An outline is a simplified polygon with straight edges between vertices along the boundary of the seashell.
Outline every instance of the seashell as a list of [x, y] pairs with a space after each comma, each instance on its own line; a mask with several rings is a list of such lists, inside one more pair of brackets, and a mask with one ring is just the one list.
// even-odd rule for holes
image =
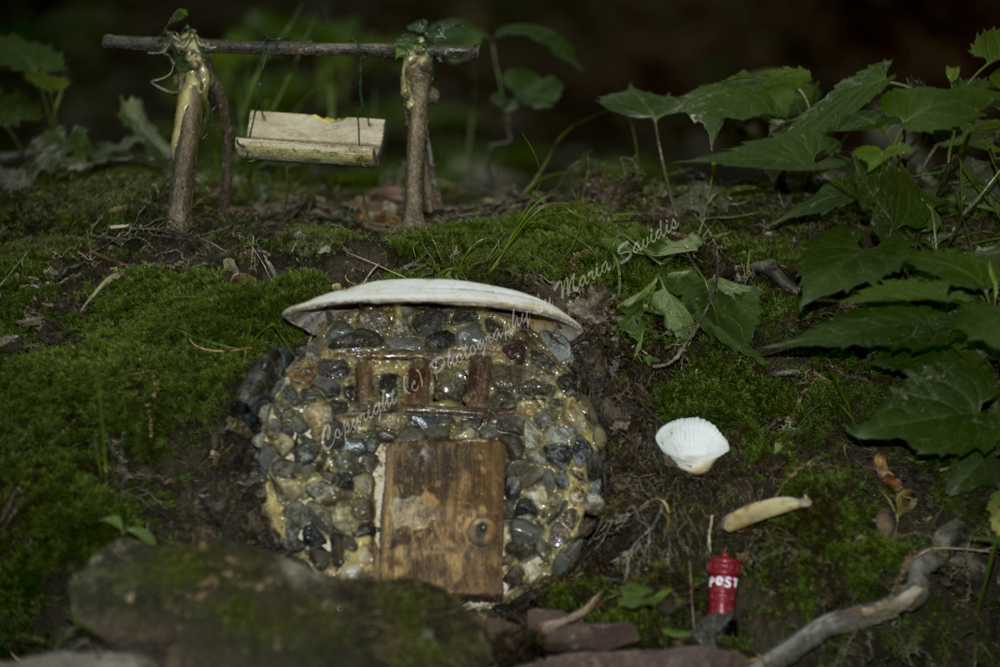
[[315, 335], [327, 323], [326, 312], [355, 307], [364, 304], [435, 304], [487, 308], [508, 312], [524, 313], [556, 326], [565, 339], [573, 340], [582, 333], [582, 326], [568, 315], [548, 302], [521, 292], [491, 285], [453, 279], [394, 279], [362, 284], [348, 289], [330, 292], [285, 309], [282, 314], [286, 320]]
[[723, 521], [723, 529], [730, 533], [734, 531], [797, 509], [810, 507], [813, 503], [807, 495], [800, 499], [788, 496], [779, 496], [748, 504], [726, 515]]
[[706, 474], [718, 458], [729, 451], [729, 443], [715, 425], [708, 421], [698, 417], [691, 417], [674, 420], [662, 426], [656, 434], [656, 441], [661, 450], [680, 468], [692, 474]]

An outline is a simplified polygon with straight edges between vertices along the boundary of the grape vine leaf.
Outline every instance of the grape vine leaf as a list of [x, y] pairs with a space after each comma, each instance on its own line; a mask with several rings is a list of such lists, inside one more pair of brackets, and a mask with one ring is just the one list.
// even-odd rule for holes
[[495, 37], [516, 36], [526, 37], [544, 46], [548, 47], [553, 55], [571, 64], [579, 70], [583, 69], [581, 65], [576, 58], [572, 44], [564, 37], [555, 30], [546, 26], [527, 22], [502, 24], [495, 33]]
[[692, 162], [713, 163], [721, 165], [780, 171], [821, 171], [836, 168], [843, 164], [842, 159], [828, 158], [817, 162], [816, 157], [822, 153], [831, 151], [839, 145], [836, 140], [823, 134], [802, 134], [791, 131], [765, 138], [749, 141], [720, 153], [710, 154], [685, 161]]
[[7, 35], [0, 35], [0, 68], [6, 68], [16, 72], [58, 72], [66, 70], [65, 58], [63, 54], [50, 45], [28, 40], [20, 35], [12, 33]]
[[630, 83], [626, 90], [601, 96], [598, 101], [602, 106], [610, 111], [632, 118], [641, 119], [650, 119], [656, 121], [665, 116], [683, 111], [680, 99], [668, 94], [662, 95], [637, 89]]
[[702, 123], [709, 135], [710, 147], [712, 147], [725, 119], [730, 118], [742, 121], [764, 116], [785, 117], [789, 114], [793, 103], [799, 99], [799, 89], [811, 82], [811, 72], [801, 67], [785, 67], [752, 73], [743, 70], [722, 81], [700, 86], [681, 97], [684, 110], [695, 123]]
[[1000, 392], [996, 376], [989, 364], [973, 363], [951, 363], [939, 361], [905, 373], [907, 377], [902, 383], [890, 387], [890, 395], [875, 411], [868, 421], [847, 429], [849, 434], [860, 439], [903, 439], [920, 455], [963, 456], [975, 449], [990, 453], [996, 446], [1000, 412], [982, 412], [983, 404], [996, 399]]
[[42, 112], [40, 107], [21, 92], [7, 93], [0, 88], [0, 126], [17, 128], [22, 121], [29, 122], [36, 122], [42, 120]]
[[965, 334], [968, 341], [984, 343], [995, 351], [1000, 351], [1000, 309], [995, 305], [978, 301], [962, 304], [957, 311], [954, 324], [955, 328]]
[[886, 75], [892, 60], [887, 60], [880, 63], [874, 64], [841, 81], [823, 98], [798, 117], [793, 124], [791, 130], [800, 134], [824, 133], [834, 129], [867, 104], [892, 81], [893, 77]]
[[887, 92], [880, 98], [879, 105], [887, 115], [899, 118], [904, 130], [916, 132], [933, 132], [939, 130], [948, 130], [969, 124], [980, 116], [984, 108], [997, 99], [1000, 93], [996, 91], [967, 87], [947, 88], [915, 87], [906, 89], [898, 88]]
[[[994, 486], [1000, 478], [1000, 452], [994, 451], [985, 456], [978, 451], [973, 451], [963, 458], [950, 464], [948, 478], [945, 485], [945, 490], [948, 495], [952, 496], [984, 486]], [[993, 529], [1000, 535], [1000, 514], [994, 520], [998, 527]], [[995, 496], [1000, 497], [1000, 491]]]
[[506, 70], [503, 74], [504, 83], [520, 102], [536, 110], [542, 110], [552, 108], [561, 97], [565, 86], [558, 78], [553, 75], [542, 76], [530, 69], [514, 67]]
[[[760, 302], [761, 290], [720, 279], [718, 288], [700, 328], [734, 351], [750, 357], [766, 368], [769, 363], [749, 344], [762, 312]], [[684, 305], [690, 313], [700, 315], [704, 310], [711, 287], [711, 281], [707, 284], [696, 272], [688, 270], [669, 274], [663, 278], [663, 284], [671, 293], [679, 295]]]
[[974, 56], [985, 59], [987, 66], [1000, 61], [1000, 30], [994, 27], [978, 34], [970, 48], [969, 53]]
[[958, 287], [974, 290], [986, 290], [992, 288], [992, 281], [989, 274], [990, 270], [990, 259], [983, 256], [954, 249], [939, 249], [935, 251], [923, 251], [912, 253], [907, 260], [908, 264], [918, 271], [926, 273], [947, 281]]
[[802, 292], [800, 310], [817, 299], [851, 289], [861, 284], [872, 283], [899, 270], [912, 251], [912, 244], [901, 236], [890, 236], [872, 250], [861, 250], [857, 239], [861, 231], [846, 227], [838, 227], [823, 233], [818, 239], [807, 244], [799, 262]]
[[871, 224], [874, 232], [881, 239], [887, 239], [897, 227], [904, 226], [922, 230], [930, 219], [930, 211], [925, 202], [921, 191], [904, 167], [887, 166], [873, 174], [865, 174], [859, 170], [854, 177], [859, 203], [865, 211], [872, 211]]
[[844, 302], [877, 303], [933, 301], [938, 302], [945, 302], [966, 300], [970, 298], [967, 294], [959, 292], [954, 295], [949, 295], [951, 284], [945, 281], [937, 280], [921, 280], [913, 278], [910, 279], [890, 279], [860, 290], [855, 294], [845, 299]]
[[891, 305], [882, 307], [861, 307], [816, 325], [798, 336], [770, 346], [771, 348], [810, 347], [846, 348], [853, 346], [872, 348], [904, 349], [913, 352], [948, 347], [955, 343], [959, 337], [953, 327], [954, 314], [928, 306]]
[[867, 145], [860, 146], [852, 151], [852, 156], [866, 163], [868, 174], [893, 157], [906, 154], [911, 149], [908, 145], [904, 143], [902, 144], [893, 144], [884, 149], [877, 146]]
[[789, 220], [812, 215], [823, 215], [839, 207], [855, 201], [855, 199], [830, 183], [824, 183], [814, 195], [794, 207], [769, 225], [770, 228], [774, 228]]

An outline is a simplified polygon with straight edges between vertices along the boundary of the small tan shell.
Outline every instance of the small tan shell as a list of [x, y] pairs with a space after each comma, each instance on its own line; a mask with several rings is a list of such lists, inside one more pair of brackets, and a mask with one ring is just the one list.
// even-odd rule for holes
[[800, 499], [787, 496], [780, 497], [774, 497], [746, 505], [726, 515], [723, 521], [723, 527], [728, 533], [797, 509], [810, 507], [813, 503], [807, 495]]
[[656, 434], [656, 441], [661, 450], [681, 469], [696, 475], [707, 473], [718, 458], [729, 451], [729, 443], [713, 423], [698, 417], [691, 417], [674, 420], [662, 426]]
[[487, 308], [505, 312], [523, 313], [553, 323], [567, 340], [572, 341], [582, 333], [581, 325], [560, 309], [543, 300], [518, 291], [486, 284], [450, 279], [395, 279], [362, 284], [348, 289], [330, 292], [285, 309], [282, 314], [285, 319], [315, 335], [327, 322], [325, 311], [356, 307], [361, 304], [435, 304]]

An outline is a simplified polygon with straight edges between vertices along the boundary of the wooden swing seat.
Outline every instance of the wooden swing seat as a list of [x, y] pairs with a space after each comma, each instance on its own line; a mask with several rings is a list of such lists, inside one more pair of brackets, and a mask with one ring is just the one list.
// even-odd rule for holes
[[378, 166], [384, 146], [385, 119], [374, 119], [360, 119], [360, 144], [358, 118], [331, 119], [313, 115], [270, 111], [257, 113], [253, 121], [251, 137], [235, 139], [236, 152], [244, 159], [373, 167]]

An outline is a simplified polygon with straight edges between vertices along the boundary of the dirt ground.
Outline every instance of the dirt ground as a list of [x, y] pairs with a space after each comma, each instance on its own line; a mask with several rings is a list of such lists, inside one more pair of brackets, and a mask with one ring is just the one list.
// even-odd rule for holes
[[[699, 508], [715, 506], [723, 496], [734, 506], [778, 493], [789, 478], [784, 459], [776, 454], [755, 464], [753, 477], [737, 475], [738, 462], [722, 458], [709, 477], [690, 477], [649, 453], [648, 443], [661, 423], [657, 418], [658, 398], [650, 392], [655, 381], [669, 380], [674, 370], [654, 370], [641, 359], [633, 359], [628, 339], [615, 324], [615, 299], [609, 291], [596, 287], [572, 303], [541, 279], [519, 275], [503, 285], [547, 298], [582, 321], [586, 333], [574, 343], [574, 366], [582, 391], [597, 409], [600, 423], [617, 446], [606, 462], [603, 483], [609, 507], [586, 549], [574, 576], [591, 575], [619, 581], [665, 560], [704, 568], [706, 549]], [[153, 466], [134, 466], [118, 461], [121, 482], [172, 492], [177, 501], [170, 507], [151, 506], [161, 523], [159, 532], [181, 542], [194, 542], [206, 536], [223, 537], [277, 552], [280, 546], [261, 510], [262, 482], [249, 438], [227, 429], [223, 416], [210, 439], [195, 439], [176, 433], [174, 452]], [[346, 287], [399, 268], [403, 261], [384, 240], [383, 232], [392, 226], [375, 222], [366, 238], [315, 257], [270, 252], [269, 258], [277, 272], [302, 265], [320, 269], [333, 282]], [[741, 627], [754, 635], [758, 648], [777, 644], [810, 619], [785, 599], [782, 568], [775, 568], [773, 581], [749, 580], [740, 590], [738, 613], [765, 606], [773, 612]], [[978, 561], [970, 567], [958, 562], [935, 575], [931, 597], [938, 613], [961, 606], [967, 614], [939, 618], [953, 638], [968, 647], [970, 618], [974, 618], [984, 571]], [[220, 266], [244, 240], [234, 232], [231, 248], [205, 242], [196, 233], [184, 239], [166, 234], [147, 236], [129, 262], [147, 261], [183, 269], [199, 265]], [[932, 501], [935, 476], [910, 462], [903, 447], [888, 447], [894, 470], [923, 501], [920, 513], [900, 527], [909, 534], [927, 537], [950, 516], [948, 510]], [[884, 650], [884, 639], [873, 645], [870, 631], [839, 645], [841, 664], [920, 664], [920, 642], [906, 635], [911, 629], [898, 623], [893, 631], [904, 649]], [[237, 209], [245, 221], [262, 235], [293, 222], [306, 220], [316, 207], [336, 208], [334, 192], [327, 197], [305, 196], [281, 204]], [[61, 315], [80, 309], [78, 293], [85, 282], [96, 284], [117, 260], [115, 244], [96, 245], [101, 263], [82, 266], [63, 283], [63, 297], [54, 304]], [[456, 204], [428, 219], [430, 223], [524, 208], [524, 199], [470, 196], [470, 204]], [[625, 208], [641, 196], [641, 182], [596, 179], [590, 198]], [[527, 636], [498, 640], [494, 650], [501, 665], [512, 665], [541, 655], [536, 641]], [[848, 467], [870, 469], [873, 451], [850, 440], [841, 432], [837, 437], [838, 455]], [[510, 620], [523, 622], [527, 609], [544, 601], [544, 591], [538, 591], [497, 609]], [[46, 346], [73, 343], [56, 319], [46, 319], [37, 336]], [[812, 587], [818, 600], [839, 599], [838, 582], [816, 570]], [[996, 634], [998, 622], [992, 615], [1000, 587], [992, 584], [982, 605], [981, 627]], [[40, 618], [36, 633], [52, 637], [66, 628], [66, 617], [54, 610]], [[772, 356], [770, 373], [803, 365], [807, 358]], [[675, 595], [683, 610], [692, 593], [687, 580], [672, 578]], [[646, 210], [638, 217], [651, 227], [670, 212], [664, 208]], [[762, 547], [751, 543], [738, 553], [750, 569]], [[719, 274], [733, 276], [738, 259], [723, 255]], [[646, 351], [666, 359], [672, 352], [655, 341]], [[800, 665], [822, 665], [830, 656], [811, 654]], [[672, 498], [673, 515], [666, 514], [655, 498]], [[251, 265], [245, 271], [265, 280], [264, 267]], [[353, 212], [345, 206], [339, 215], [351, 221]], [[695, 259], [709, 267], [710, 253]], [[51, 583], [57, 593], [66, 581]], [[755, 348], [774, 341], [754, 341]], [[901, 652], [912, 660], [899, 661]]]

